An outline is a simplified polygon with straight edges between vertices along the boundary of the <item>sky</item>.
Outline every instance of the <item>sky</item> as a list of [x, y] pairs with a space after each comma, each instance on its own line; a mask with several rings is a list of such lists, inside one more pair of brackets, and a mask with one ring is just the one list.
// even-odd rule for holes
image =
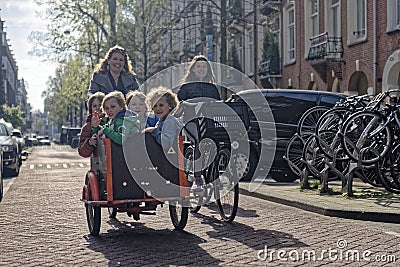
[[18, 79], [24, 79], [27, 84], [28, 101], [34, 110], [39, 110], [43, 111], [43, 100], [41, 96], [42, 92], [46, 90], [46, 83], [49, 77], [54, 75], [57, 64], [46, 61], [46, 58], [28, 55], [28, 52], [32, 50], [33, 45], [28, 40], [29, 33], [33, 31], [45, 31], [48, 23], [37, 15], [35, 11], [40, 11], [39, 7], [35, 4], [34, 0], [0, 0], [0, 17], [4, 22], [4, 28], [10, 47], [14, 54], [18, 69]]

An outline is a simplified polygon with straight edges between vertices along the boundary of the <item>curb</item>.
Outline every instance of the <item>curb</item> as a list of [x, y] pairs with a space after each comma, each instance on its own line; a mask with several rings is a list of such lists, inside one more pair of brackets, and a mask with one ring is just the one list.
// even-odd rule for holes
[[293, 207], [326, 216], [358, 220], [373, 221], [377, 222], [396, 223], [400, 223], [400, 218], [399, 214], [383, 212], [368, 212], [357, 210], [351, 210], [330, 209], [294, 200], [290, 200], [283, 198], [277, 197], [256, 192], [250, 192], [240, 187], [239, 190], [240, 194], [258, 198], [277, 203]]

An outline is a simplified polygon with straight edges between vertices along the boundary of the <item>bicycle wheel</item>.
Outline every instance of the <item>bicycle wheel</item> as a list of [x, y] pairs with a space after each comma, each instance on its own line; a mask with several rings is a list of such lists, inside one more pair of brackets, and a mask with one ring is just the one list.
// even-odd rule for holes
[[[184, 160], [184, 172], [188, 180], [188, 184], [189, 188], [192, 186], [194, 177], [193, 165], [194, 155], [194, 150], [193, 146], [190, 146], [185, 149]], [[196, 194], [192, 192], [190, 192], [190, 198], [189, 205], [190, 203], [189, 209], [192, 213], [196, 213], [200, 210], [202, 202], [202, 199], [199, 194]]]
[[185, 207], [185, 205], [182, 205], [181, 201], [170, 201], [169, 206], [170, 217], [173, 224], [176, 230], [183, 230], [185, 227], [187, 223], [188, 217], [188, 207]]
[[373, 186], [380, 187], [382, 186], [381, 180], [378, 176], [380, 171], [381, 172], [384, 170], [380, 168], [380, 164], [376, 163], [375, 164], [362, 166], [363, 167], [358, 168], [355, 172], [356, 177], [360, 178], [363, 182], [370, 184]]
[[400, 144], [396, 144], [383, 159], [380, 163], [380, 170], [381, 174], [385, 177], [388, 185], [393, 188], [400, 189], [400, 171], [399, 167], [400, 157]]
[[309, 136], [314, 133], [315, 133], [316, 126], [319, 119], [326, 111], [330, 109], [329, 107], [323, 106], [317, 106], [309, 109], [302, 115], [298, 123], [297, 132], [298, 134], [306, 140], [308, 136]]
[[[317, 138], [314, 134], [307, 139], [304, 145], [303, 155], [302, 156], [305, 162], [305, 166], [312, 176], [317, 179], [322, 180], [322, 173], [326, 167], [325, 160], [326, 157], [321, 151], [317, 144]], [[340, 172], [343, 172], [347, 167], [347, 161], [337, 160], [334, 167]], [[328, 180], [335, 180], [339, 178], [337, 174], [332, 170], [328, 168]]]
[[[99, 235], [101, 223], [101, 207], [92, 205], [90, 204], [85, 204], [85, 206], [87, 221], [89, 231], [92, 235], [97, 236]], [[90, 184], [87, 178], [85, 184], [87, 185], [88, 195], [90, 201], [94, 199], [92, 199], [92, 194]]]
[[302, 158], [304, 146], [304, 140], [297, 134], [295, 134], [289, 141], [286, 147], [285, 156], [285, 157], [288, 162], [289, 167], [293, 173], [299, 177], [301, 177], [301, 174], [305, 167], [305, 164]]
[[304, 145], [303, 154], [302, 156], [305, 162], [305, 166], [310, 173], [311, 173], [313, 177], [317, 179], [321, 179], [321, 173], [322, 171], [325, 167], [324, 156], [318, 146], [317, 147], [316, 139], [315, 135], [311, 135], [305, 143]]
[[[345, 120], [351, 112], [348, 108], [341, 107], [337, 107], [327, 111], [320, 118], [317, 123], [316, 127], [315, 132], [318, 137], [316, 141], [322, 153], [331, 158], [333, 158], [340, 147], [341, 143], [341, 139], [342, 135], [339, 133], [342, 127]], [[347, 157], [339, 159], [346, 159]], [[338, 158], [338, 155], [335, 156]]]
[[344, 151], [350, 158], [365, 165], [376, 163], [388, 153], [392, 137], [390, 127], [386, 126], [381, 126], [385, 123], [386, 119], [382, 114], [370, 111], [362, 111], [352, 114], [345, 122], [342, 129], [343, 138], [342, 139], [342, 143]]
[[236, 215], [238, 207], [239, 195], [239, 189], [237, 181], [235, 183], [235, 179], [229, 175], [229, 171], [226, 172], [227, 168], [229, 168], [230, 152], [227, 148], [223, 148], [218, 151], [216, 161], [216, 167], [219, 174], [219, 179], [214, 181], [215, 190], [214, 192], [219, 212], [223, 221], [228, 222], [232, 222]]

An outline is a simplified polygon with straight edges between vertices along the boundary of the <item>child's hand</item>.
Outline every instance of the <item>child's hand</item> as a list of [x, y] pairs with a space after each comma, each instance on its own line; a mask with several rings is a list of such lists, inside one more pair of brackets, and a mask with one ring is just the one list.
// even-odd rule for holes
[[102, 130], [99, 130], [97, 134], [98, 134], [98, 137], [101, 137], [103, 134], [104, 129], [100, 129]]
[[100, 116], [92, 116], [91, 119], [91, 126], [94, 128], [99, 126], [101, 122], [101, 118], [98, 117]]
[[93, 134], [91, 138], [90, 138], [88, 142], [89, 144], [90, 145], [96, 147], [97, 145], [97, 135], [95, 134]]
[[149, 132], [149, 133], [153, 132], [156, 127], [150, 127], [143, 129], [141, 133], [144, 133]]

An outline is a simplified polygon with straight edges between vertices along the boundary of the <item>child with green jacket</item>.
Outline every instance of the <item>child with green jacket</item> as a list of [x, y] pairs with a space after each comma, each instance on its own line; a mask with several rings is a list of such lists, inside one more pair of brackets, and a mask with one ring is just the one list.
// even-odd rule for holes
[[100, 137], [103, 133], [114, 142], [118, 144], [123, 145], [126, 141], [130, 134], [134, 132], [139, 132], [140, 127], [140, 123], [138, 118], [136, 114], [127, 109], [127, 108], [124, 96], [121, 92], [117, 91], [113, 91], [105, 96], [103, 100], [102, 105], [103, 110], [108, 115], [109, 120], [105, 125], [100, 125], [101, 120], [99, 119], [92, 122], [93, 131], [97, 133]]

